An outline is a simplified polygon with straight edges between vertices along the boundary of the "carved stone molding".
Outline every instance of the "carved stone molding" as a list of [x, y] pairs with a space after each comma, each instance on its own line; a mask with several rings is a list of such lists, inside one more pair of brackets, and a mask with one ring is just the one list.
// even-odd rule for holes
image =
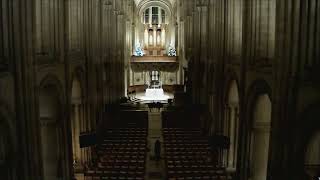
[[155, 62], [151, 63], [151, 62], [149, 63], [131, 63], [131, 67], [133, 71], [138, 72], [148, 71], [155, 70], [160, 71], [173, 72], [177, 71], [179, 67], [179, 63], [175, 62], [170, 63], [168, 62], [163, 63], [159, 62]]

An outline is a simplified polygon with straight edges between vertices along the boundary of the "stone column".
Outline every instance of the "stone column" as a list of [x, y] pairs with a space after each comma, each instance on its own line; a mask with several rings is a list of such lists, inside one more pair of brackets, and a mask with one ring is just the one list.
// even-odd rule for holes
[[[155, 25], [153, 28], [153, 47], [156, 47], [157, 43], [157, 28]], [[154, 53], [153, 54], [154, 56]]]
[[151, 27], [152, 24], [152, 7], [150, 7], [149, 10], [149, 23]]
[[[81, 118], [84, 125], [84, 129], [83, 130], [84, 132], [88, 132], [87, 125], [88, 127], [87, 123], [88, 125], [87, 119], [85, 117], [85, 105], [83, 104], [80, 105], [81, 109], [81, 117], [83, 118]], [[87, 146], [84, 150], [84, 163], [87, 164], [88, 162], [88, 148]]]
[[17, 112], [15, 117], [16, 121], [16, 142], [17, 146], [15, 154], [15, 160], [13, 163], [16, 171], [12, 174], [18, 174], [26, 180], [42, 180], [41, 153], [40, 128], [38, 115], [38, 95], [36, 91], [36, 77], [37, 69], [34, 56], [34, 20], [34, 1], [28, 0], [9, 0], [7, 1], [1, 1], [2, 5], [2, 10], [11, 13], [3, 13], [7, 14], [0, 17], [8, 23], [5, 26], [9, 28], [8, 33], [4, 33], [4, 37], [12, 37], [8, 39], [10, 46], [10, 52], [7, 56], [9, 65], [11, 67], [7, 74], [11, 74], [15, 90], [14, 111]]
[[235, 137], [236, 135], [234, 129], [235, 131], [235, 121], [236, 119], [235, 114], [236, 116], [235, 112], [235, 108], [233, 107], [231, 107], [230, 112], [230, 126], [229, 131], [230, 143], [230, 147], [228, 153], [228, 162], [227, 167], [234, 167], [234, 159], [235, 143]]
[[[125, 37], [125, 25], [124, 16], [123, 12], [119, 11], [118, 12], [117, 16], [118, 22], [117, 43], [118, 55], [117, 59], [118, 69], [117, 73], [119, 74], [120, 81], [117, 82], [118, 90], [118, 97], [120, 97], [124, 96], [124, 85], [123, 81], [125, 80], [124, 73], [124, 49], [125, 45], [124, 41]], [[119, 73], [120, 71], [120, 75]]]
[[80, 146], [79, 140], [80, 130], [80, 119], [79, 110], [79, 106], [80, 105], [76, 104], [74, 106], [74, 126], [75, 130], [74, 128], [75, 144], [75, 149], [74, 153], [75, 152], [74, 156], [76, 161], [76, 167], [81, 167], [81, 161], [82, 163]]
[[191, 77], [192, 87], [192, 93], [193, 101], [194, 103], [198, 103], [200, 102], [199, 98], [200, 94], [199, 89], [199, 79], [202, 79], [198, 77], [199, 75], [199, 61], [198, 63], [199, 57], [198, 59], [199, 53], [199, 41], [198, 43], [199, 37], [199, 25], [200, 27], [199, 20], [199, 8], [195, 8], [193, 12], [192, 10], [192, 20], [191, 24], [192, 28], [192, 41], [191, 46], [192, 51], [191, 60], [190, 60], [192, 63], [192, 73]]
[[[108, 67], [107, 68], [109, 71], [106, 72], [106, 74], [108, 81], [111, 81], [110, 75], [111, 76], [110, 68], [112, 60], [112, 53], [111, 49], [112, 41], [112, 32], [111, 28], [112, 22], [111, 24], [112, 14], [112, 5], [111, 3], [107, 5], [107, 23], [106, 21], [107, 27], [107, 31], [108, 31], [107, 35], [108, 39], [108, 43], [106, 44], [108, 52], [107, 55], [106, 63]], [[109, 85], [110, 87], [111, 82], [108, 82], [108, 86], [106, 87], [107, 95], [107, 102], [110, 102], [111, 97], [111, 95], [112, 97]]]
[[160, 6], [158, 10], [159, 21], [160, 22], [158, 22], [161, 27], [162, 21], [162, 14]]
[[165, 35], [166, 33], [165, 28], [162, 27], [161, 32], [161, 47], [164, 48], [165, 48], [165, 39], [166, 39]]
[[207, 89], [207, 74], [206, 70], [207, 64], [207, 38], [208, 38], [207, 35], [208, 15], [208, 8], [206, 0], [205, 3], [198, 5], [201, 7], [198, 7], [199, 11], [200, 26], [199, 37], [200, 42], [199, 56], [200, 74], [199, 78], [201, 90], [200, 89], [201, 95], [201, 103], [205, 103], [207, 94], [208, 94]]
[[[81, 114], [84, 127], [85, 127], [89, 126], [87, 125], [91, 123], [90, 122], [87, 117], [87, 113], [86, 109], [87, 110], [85, 101], [82, 101], [82, 104], [80, 105], [81, 109]], [[87, 158], [87, 152], [89, 148], [84, 148], [85, 154], [84, 160], [83, 160], [85, 163], [86, 164], [89, 162]], [[82, 131], [87, 132], [86, 129], [87, 128], [83, 128], [85, 129]]]
[[143, 27], [145, 28], [144, 40], [145, 44], [145, 48], [148, 48], [149, 44], [149, 35], [147, 26]]
[[[72, 158], [73, 162], [73, 164], [76, 160], [76, 155], [75, 157], [76, 153], [76, 149], [75, 138], [76, 138], [75, 131], [75, 116], [74, 112], [75, 111], [71, 112], [71, 117], [70, 115], [71, 119], [71, 121], [70, 125], [71, 123], [72, 135], [72, 146], [73, 160]], [[74, 110], [74, 105], [72, 105], [72, 110]]]
[[[92, 127], [90, 119], [89, 120], [87, 115], [86, 115], [85, 115], [88, 128], [88, 129], [91, 133], [92, 130]], [[88, 151], [89, 151], [88, 154], [89, 155], [88, 160], [90, 163], [92, 160], [92, 153], [91, 155], [92, 151], [91, 146]], [[84, 103], [84, 110], [85, 114], [87, 114], [87, 105], [88, 104]]]
[[235, 108], [234, 117], [235, 126], [234, 127], [234, 149], [233, 156], [234, 158], [233, 163], [233, 167], [235, 167], [236, 169], [237, 164], [238, 152], [237, 154], [238, 149], [239, 135], [239, 109], [238, 104]]
[[[230, 135], [230, 122], [232, 118], [232, 108], [227, 104], [225, 107], [225, 118], [224, 122], [221, 122], [222, 127], [223, 135], [228, 136]], [[223, 150], [223, 157], [222, 164], [224, 167], [227, 166], [229, 158], [228, 154], [228, 150]]]

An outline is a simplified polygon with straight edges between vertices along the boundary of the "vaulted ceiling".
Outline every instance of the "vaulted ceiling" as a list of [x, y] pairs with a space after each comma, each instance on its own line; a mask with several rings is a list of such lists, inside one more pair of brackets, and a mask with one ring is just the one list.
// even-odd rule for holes
[[172, 4], [170, 5], [174, 5], [174, 4], [176, 0], [134, 0], [137, 6], [142, 2], [148, 2], [152, 1], [150, 2], [155, 1], [166, 1], [170, 3]]
[[134, 0], [135, 3], [137, 7], [137, 11], [140, 16], [146, 7], [147, 8], [151, 6], [158, 6], [164, 9], [170, 17], [173, 12], [173, 6], [174, 8], [176, 4], [176, 0]]

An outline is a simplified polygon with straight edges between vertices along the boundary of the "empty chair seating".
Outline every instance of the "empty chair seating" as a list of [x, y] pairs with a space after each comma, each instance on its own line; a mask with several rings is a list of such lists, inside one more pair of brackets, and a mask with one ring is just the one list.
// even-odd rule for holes
[[85, 174], [85, 179], [87, 180], [122, 179], [127, 180], [133, 179], [135, 180], [140, 179], [144, 179], [145, 171], [146, 150], [147, 142], [146, 140], [147, 136], [147, 130], [143, 128], [119, 128], [115, 129], [107, 129], [105, 133], [105, 137], [102, 142], [99, 146], [97, 150], [98, 157], [98, 161], [96, 165], [96, 169], [90, 168]]
[[214, 162], [212, 162], [211, 157], [209, 144], [207, 138], [203, 136], [200, 129], [193, 129], [171, 128], [164, 128], [163, 131], [164, 143], [164, 147], [166, 159], [166, 164], [168, 179], [171, 180], [177, 180], [181, 179], [185, 180], [190, 179], [204, 179], [227, 180], [232, 179], [226, 174], [225, 170], [214, 166]]

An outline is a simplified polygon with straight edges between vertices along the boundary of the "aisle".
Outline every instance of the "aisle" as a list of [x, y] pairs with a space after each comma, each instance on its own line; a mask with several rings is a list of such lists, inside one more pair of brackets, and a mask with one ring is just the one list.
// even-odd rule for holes
[[[163, 140], [162, 131], [162, 125], [161, 110], [160, 113], [157, 109], [153, 111], [148, 113], [149, 124], [148, 133], [148, 148], [151, 150], [147, 153], [146, 166], [146, 179], [151, 180], [161, 180], [165, 179], [166, 175], [165, 168], [165, 162], [163, 158], [164, 156]], [[154, 142], [158, 139], [159, 139], [161, 143], [161, 160], [157, 163], [154, 159]]]

